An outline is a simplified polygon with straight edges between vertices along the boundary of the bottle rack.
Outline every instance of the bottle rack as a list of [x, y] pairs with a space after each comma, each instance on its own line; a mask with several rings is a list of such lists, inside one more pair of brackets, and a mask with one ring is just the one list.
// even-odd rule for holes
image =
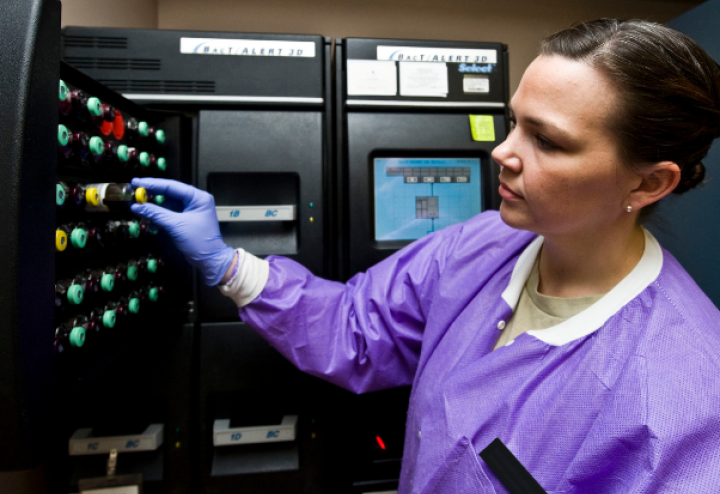
[[[93, 184], [113, 183], [128, 184], [136, 177], [172, 177], [168, 170], [178, 166], [167, 156], [171, 146], [162, 119], [102, 88], [83, 83], [82, 78], [71, 72], [74, 81], [62, 79], [58, 81], [57, 114], [57, 180], [54, 191], [56, 211], [55, 252], [55, 287], [54, 338], [56, 381], [65, 384], [80, 379], [111, 361], [130, 346], [149, 340], [174, 296], [165, 278], [167, 274], [162, 253], [166, 249], [159, 243], [158, 229], [147, 221], [137, 217], [130, 211], [129, 203], [114, 203], [112, 208], [100, 211], [103, 201], [103, 188]], [[160, 204], [164, 197], [148, 197], [149, 201]], [[153, 259], [152, 269], [148, 269], [147, 259]]]

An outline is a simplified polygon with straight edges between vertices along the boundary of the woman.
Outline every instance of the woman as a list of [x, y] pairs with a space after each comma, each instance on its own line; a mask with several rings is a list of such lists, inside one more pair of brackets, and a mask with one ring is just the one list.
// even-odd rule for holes
[[220, 288], [238, 304], [241, 316], [301, 369], [358, 392], [412, 384], [400, 493], [508, 492], [476, 454], [498, 436], [548, 492], [605, 493], [711, 492], [717, 489], [720, 470], [720, 313], [679, 265], [640, 224], [640, 219], [663, 197], [695, 187], [705, 176], [701, 160], [720, 131], [720, 72], [710, 57], [688, 38], [664, 26], [641, 21], [596, 20], [549, 37], [526, 72], [512, 101], [514, 131], [492, 154], [501, 168], [501, 208], [422, 238], [344, 285], [316, 278], [295, 262], [275, 256], [262, 261], [241, 250], [234, 252], [221, 242], [211, 196], [183, 184], [146, 178], [133, 183], [182, 200], [186, 211], [174, 214], [153, 205], [134, 206], [134, 211], [167, 229], [191, 263], [199, 268], [208, 284], [228, 283]]

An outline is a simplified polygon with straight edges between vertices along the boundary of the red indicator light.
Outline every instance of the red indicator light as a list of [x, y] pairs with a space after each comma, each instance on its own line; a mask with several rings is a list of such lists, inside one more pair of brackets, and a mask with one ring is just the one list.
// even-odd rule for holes
[[384, 442], [380, 436], [376, 436], [376, 440], [381, 449], [384, 450], [386, 449], [385, 443]]

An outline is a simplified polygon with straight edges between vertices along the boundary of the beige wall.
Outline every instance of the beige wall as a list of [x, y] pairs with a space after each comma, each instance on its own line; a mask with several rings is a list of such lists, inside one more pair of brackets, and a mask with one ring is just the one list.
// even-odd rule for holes
[[148, 28], [153, 29], [158, 27], [158, 0], [61, 0], [62, 6], [62, 25], [127, 27], [136, 28]]
[[535, 56], [538, 43], [545, 36], [574, 22], [602, 17], [641, 18], [664, 22], [677, 16], [701, 2], [688, 0], [400, 0], [107, 0], [64, 0], [63, 24], [207, 30], [318, 34], [335, 37], [374, 37], [452, 40], [479, 40], [504, 42], [509, 45], [511, 89], [516, 88], [523, 71]]

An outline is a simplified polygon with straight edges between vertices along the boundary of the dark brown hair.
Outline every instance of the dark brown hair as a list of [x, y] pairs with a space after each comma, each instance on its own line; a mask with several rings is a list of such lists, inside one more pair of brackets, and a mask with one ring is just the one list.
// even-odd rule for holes
[[602, 19], [584, 23], [552, 35], [543, 41], [539, 55], [557, 55], [573, 60], [584, 61], [605, 74], [618, 90], [620, 101], [610, 124], [618, 139], [622, 156], [631, 166], [640, 166], [668, 160], [677, 163], [681, 171], [680, 182], [674, 192], [681, 194], [701, 183], [706, 172], [701, 161], [707, 154], [714, 139], [720, 136], [720, 69], [715, 61], [689, 37], [664, 25], [640, 20], [623, 21], [612, 19]]

